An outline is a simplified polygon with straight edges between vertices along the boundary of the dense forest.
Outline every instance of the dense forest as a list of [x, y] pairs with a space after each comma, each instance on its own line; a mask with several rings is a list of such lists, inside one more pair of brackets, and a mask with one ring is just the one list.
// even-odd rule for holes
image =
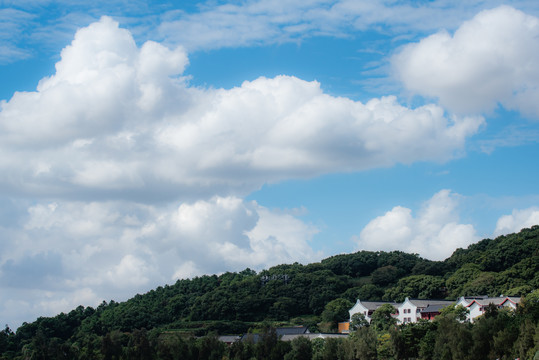
[[[539, 355], [539, 225], [518, 233], [480, 241], [464, 249], [458, 249], [446, 261], [432, 261], [402, 252], [361, 252], [330, 257], [318, 263], [303, 265], [297, 263], [276, 266], [258, 273], [250, 269], [177, 281], [120, 303], [114, 301], [104, 302], [95, 308], [80, 306], [66, 314], [62, 313], [54, 317], [41, 317], [31, 323], [25, 323], [14, 332], [8, 326], [0, 332], [0, 359], [302, 359], [515, 359], [536, 359]], [[345, 340], [331, 339], [281, 341], [275, 336], [274, 326], [303, 325], [314, 331], [334, 332], [337, 322], [347, 319], [348, 310], [357, 299], [402, 301], [405, 297], [451, 299], [461, 296], [496, 295], [524, 296], [521, 305], [515, 313], [492, 308], [474, 324], [461, 322], [463, 308], [448, 308], [434, 321], [396, 326], [391, 316], [380, 311], [370, 326], [360, 319], [354, 319], [351, 336]], [[217, 340], [216, 334], [239, 334], [258, 331], [261, 335], [259, 343], [236, 343], [228, 347]]]

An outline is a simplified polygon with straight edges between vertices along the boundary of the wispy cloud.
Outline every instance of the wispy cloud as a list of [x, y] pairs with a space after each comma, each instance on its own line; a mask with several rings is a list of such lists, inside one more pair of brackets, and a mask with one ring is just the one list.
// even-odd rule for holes
[[[466, 18], [470, 18], [479, 11], [497, 6], [499, 1], [484, 1], [450, 2], [439, 0], [413, 4], [404, 2], [383, 1], [325, 0], [294, 1], [274, 0], [243, 1], [223, 4], [213, 2], [201, 3], [191, 9], [178, 10], [166, 2], [156, 2], [151, 5], [144, 1], [129, 1], [117, 0], [88, 2], [82, 1], [43, 1], [7, 2], [5, 11], [20, 12], [27, 16], [11, 18], [10, 23], [12, 28], [29, 28], [28, 35], [34, 46], [42, 46], [50, 52], [65, 45], [65, 40], [73, 34], [75, 28], [85, 26], [104, 15], [115, 17], [132, 31], [140, 43], [152, 39], [162, 41], [173, 46], [182, 45], [189, 51], [272, 44], [287, 42], [298, 42], [307, 37], [320, 36], [345, 37], [355, 36], [365, 30], [387, 33], [409, 39], [441, 29], [454, 30]], [[511, 5], [539, 16], [539, 5], [532, 1], [518, 0]], [[15, 47], [22, 49], [25, 43], [21, 40], [15, 40]]]
[[492, 153], [495, 149], [503, 147], [514, 147], [523, 145], [527, 145], [539, 142], [539, 131], [532, 127], [528, 126], [520, 126], [510, 125], [503, 128], [498, 133], [487, 139], [479, 140], [478, 143], [480, 150], [488, 154]]

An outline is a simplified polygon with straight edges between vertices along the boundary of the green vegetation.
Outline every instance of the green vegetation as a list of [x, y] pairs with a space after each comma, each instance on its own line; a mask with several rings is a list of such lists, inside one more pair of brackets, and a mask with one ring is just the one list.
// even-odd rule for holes
[[[539, 349], [539, 237], [539, 225], [518, 233], [481, 241], [465, 249], [459, 249], [445, 261], [431, 261], [403, 252], [358, 252], [353, 254], [333, 256], [318, 263], [279, 265], [258, 273], [249, 269], [240, 272], [198, 277], [163, 286], [122, 303], [104, 302], [96, 308], [80, 306], [68, 313], [49, 318], [43, 316], [32, 323], [24, 323], [15, 333], [7, 327], [0, 332], [0, 359], [284, 359], [469, 359], [512, 358], [533, 359]], [[406, 297], [454, 299], [461, 295], [495, 295], [527, 296], [515, 314], [493, 308], [473, 325], [459, 321], [462, 309], [447, 309], [433, 322], [423, 322], [396, 326], [384, 311], [372, 316], [376, 320], [369, 326], [359, 318], [351, 336], [345, 340], [330, 339], [313, 341], [295, 340], [289, 343], [279, 341], [273, 328], [282, 325], [305, 325], [312, 331], [335, 328], [337, 322], [348, 316], [345, 311], [358, 298], [365, 300], [402, 300]], [[238, 343], [228, 346], [216, 339], [215, 334], [240, 334], [248, 331], [261, 333], [258, 343]]]

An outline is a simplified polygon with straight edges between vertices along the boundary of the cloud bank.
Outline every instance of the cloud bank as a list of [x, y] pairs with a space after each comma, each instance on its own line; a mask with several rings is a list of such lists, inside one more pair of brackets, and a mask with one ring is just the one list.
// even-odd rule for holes
[[99, 21], [77, 31], [72, 43], [63, 50], [54, 74], [40, 81], [35, 92], [16, 92], [10, 100], [0, 102], [0, 197], [5, 215], [0, 224], [3, 241], [0, 245], [0, 317], [11, 324], [66, 310], [81, 303], [94, 305], [106, 299], [120, 300], [176, 279], [249, 267], [259, 269], [280, 263], [317, 261], [323, 255], [311, 249], [310, 240], [320, 230], [293, 214], [246, 201], [241, 198], [266, 183], [426, 160], [445, 161], [462, 153], [467, 138], [477, 132], [483, 118], [447, 116], [437, 104], [408, 109], [392, 97], [377, 98], [364, 103], [323, 93], [319, 83], [288, 76], [254, 79], [232, 89], [193, 88], [182, 75], [189, 62], [186, 51], [181, 47], [171, 49], [152, 41], [137, 46], [131, 33], [106, 16]]
[[[232, 89], [197, 88], [182, 76], [189, 63], [186, 49], [148, 41], [138, 46], [131, 33], [106, 16], [99, 21], [77, 31], [73, 42], [63, 50], [54, 74], [40, 81], [36, 91], [15, 93], [11, 99], [0, 103], [0, 202], [2, 206], [0, 256], [0, 317], [10, 323], [67, 310], [82, 303], [90, 305], [112, 298], [118, 301], [175, 279], [248, 267], [258, 269], [280, 263], [316, 261], [323, 255], [313, 250], [309, 242], [320, 230], [293, 214], [242, 199], [266, 183], [424, 161], [444, 162], [464, 153], [466, 141], [485, 123], [481, 116], [451, 116], [440, 105], [430, 104], [414, 108], [403, 106], [394, 95], [372, 99], [364, 103], [324, 93], [319, 83], [288, 76], [251, 79]], [[472, 225], [458, 223], [458, 196], [445, 189], [434, 196], [414, 218], [411, 210], [400, 206], [369, 222], [357, 240], [361, 249], [411, 251], [433, 259], [445, 258], [453, 250], [478, 240]], [[322, 8], [323, 18], [333, 11], [358, 10], [357, 3], [342, 2]], [[502, 230], [522, 221], [516, 212], [499, 225]], [[193, 25], [173, 22], [168, 30]], [[301, 33], [302, 24], [297, 24], [288, 31]], [[220, 11], [235, 12], [234, 7], [219, 7]], [[255, 33], [245, 44], [257, 41]], [[208, 45], [220, 39], [209, 36]]]
[[62, 201], [37, 204], [28, 208], [27, 215], [20, 218], [20, 226], [0, 226], [2, 237], [0, 271], [0, 303], [0, 317], [12, 325], [19, 325], [22, 320], [30, 321], [37, 316], [65, 311], [82, 304], [95, 306], [104, 299], [124, 300], [133, 295], [178, 279], [229, 271], [238, 271], [247, 267], [259, 269], [282, 263], [318, 261], [322, 254], [313, 251], [309, 244], [318, 229], [285, 212], [271, 210], [257, 204], [234, 197], [214, 197], [210, 199], [176, 205], [157, 206], [121, 201], [95, 202], [80, 202]]

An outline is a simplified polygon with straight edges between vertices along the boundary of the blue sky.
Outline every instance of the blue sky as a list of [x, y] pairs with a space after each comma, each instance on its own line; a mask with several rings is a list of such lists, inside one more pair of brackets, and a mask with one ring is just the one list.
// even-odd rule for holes
[[26, 1], [0, 1], [0, 236], [0, 320], [15, 328], [25, 321], [112, 299], [119, 301], [181, 278], [253, 268], [258, 270], [281, 263], [317, 261], [328, 256], [360, 250], [401, 250], [442, 261], [457, 248], [539, 223], [539, 193], [537, 189], [539, 146], [539, 5], [534, 1], [349, 1], [345, 0], [196, 2], [140, 1]]

